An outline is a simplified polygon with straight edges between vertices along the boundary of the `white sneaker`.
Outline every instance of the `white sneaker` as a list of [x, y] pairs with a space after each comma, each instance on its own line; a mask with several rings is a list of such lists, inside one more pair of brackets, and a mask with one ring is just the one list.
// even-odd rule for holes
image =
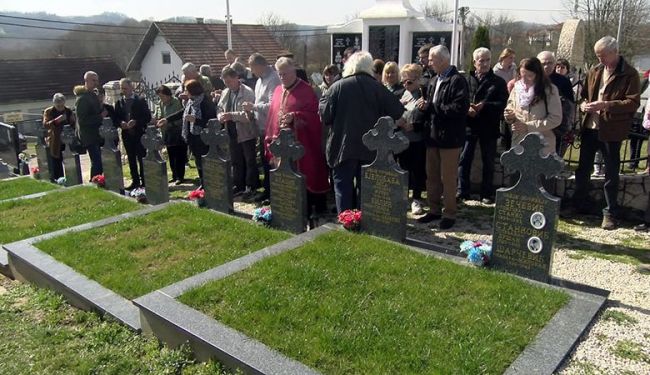
[[411, 213], [415, 215], [420, 215], [424, 213], [421, 202], [419, 200], [415, 199], [414, 199], [411, 205]]

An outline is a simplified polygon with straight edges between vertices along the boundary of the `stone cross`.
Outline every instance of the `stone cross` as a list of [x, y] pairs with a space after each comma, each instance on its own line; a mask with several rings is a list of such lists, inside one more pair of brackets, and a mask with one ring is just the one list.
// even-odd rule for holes
[[230, 139], [226, 129], [220, 129], [220, 123], [215, 119], [210, 119], [206, 128], [201, 131], [201, 139], [205, 144], [209, 146], [209, 150], [208, 154], [204, 155], [207, 158], [220, 158], [223, 160], [229, 160], [229, 153], [225, 152], [225, 146], [229, 146]]
[[280, 135], [271, 143], [270, 148], [271, 151], [275, 157], [279, 157], [281, 161], [277, 169], [280, 170], [289, 170], [294, 171], [293, 162], [298, 160], [304, 156], [304, 148], [300, 143], [296, 142], [292, 130], [287, 128], [285, 128], [280, 130]]
[[163, 144], [162, 134], [156, 126], [151, 125], [147, 127], [146, 132], [141, 138], [141, 142], [147, 151], [146, 155], [146, 159], [148, 160], [163, 161], [162, 157], [159, 151], [162, 148]]
[[72, 144], [74, 144], [77, 138], [75, 131], [73, 127], [69, 125], [65, 125], [62, 131], [62, 135], [61, 135], [63, 143], [67, 146], [66, 148], [69, 153], [72, 154], [74, 153], [72, 148], [71, 147]]
[[400, 132], [395, 133], [395, 124], [391, 117], [386, 116], [380, 118], [374, 128], [363, 135], [362, 140], [365, 146], [372, 151], [376, 150], [377, 152], [374, 163], [378, 166], [391, 166], [396, 164], [393, 154], [397, 154], [405, 150], [409, 145], [408, 139]]
[[116, 146], [118, 138], [118, 133], [117, 129], [110, 118], [104, 118], [99, 130], [100, 134], [105, 141], [104, 146], [109, 148], [112, 150], [116, 150]]
[[557, 176], [564, 169], [564, 161], [554, 153], [547, 156], [542, 156], [542, 152], [546, 142], [539, 133], [530, 133], [524, 137], [520, 144], [515, 146], [501, 156], [501, 162], [509, 171], [514, 172], [518, 171], [520, 175], [518, 182], [514, 185], [513, 189], [533, 189], [538, 190], [541, 186], [539, 176], [544, 175], [548, 178]]

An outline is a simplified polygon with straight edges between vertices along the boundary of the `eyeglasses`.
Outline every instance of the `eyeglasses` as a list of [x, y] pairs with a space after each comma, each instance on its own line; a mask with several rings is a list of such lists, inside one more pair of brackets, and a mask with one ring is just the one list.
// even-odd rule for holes
[[410, 80], [405, 80], [401, 82], [404, 85], [410, 85], [414, 83], [414, 81]]

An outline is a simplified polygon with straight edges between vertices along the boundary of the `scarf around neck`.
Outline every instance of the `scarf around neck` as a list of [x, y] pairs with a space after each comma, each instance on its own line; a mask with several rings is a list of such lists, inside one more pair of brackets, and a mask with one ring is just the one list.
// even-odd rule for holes
[[204, 94], [200, 94], [199, 96], [188, 99], [188, 101], [184, 111], [184, 116], [190, 115], [194, 115], [196, 119], [194, 123], [190, 123], [189, 130], [191, 134], [196, 135], [200, 134], [201, 128], [200, 126], [195, 126], [196, 121], [202, 119], [201, 103], [204, 99]]
[[515, 87], [516, 93], [518, 97], [518, 102], [520, 107], [527, 109], [529, 108], [534, 99], [535, 94], [534, 89], [534, 84], [527, 88], [522, 78], [515, 82]]

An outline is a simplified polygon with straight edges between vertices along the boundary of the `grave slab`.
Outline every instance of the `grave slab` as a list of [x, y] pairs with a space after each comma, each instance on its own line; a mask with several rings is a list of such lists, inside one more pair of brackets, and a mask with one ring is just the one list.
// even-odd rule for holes
[[391, 117], [386, 116], [379, 119], [375, 127], [362, 136], [362, 140], [368, 149], [377, 151], [375, 160], [369, 165], [362, 166], [361, 177], [361, 190], [360, 194], [362, 215], [361, 226], [362, 230], [377, 236], [386, 237], [402, 243], [406, 237], [408, 201], [408, 172], [401, 169], [392, 156], [407, 149], [410, 141], [400, 132], [395, 132], [395, 124]]
[[497, 189], [494, 218], [493, 255], [491, 262], [495, 268], [518, 274], [539, 281], [548, 282], [550, 277], [560, 204], [560, 199], [547, 193], [541, 185], [539, 176], [554, 177], [563, 169], [564, 162], [554, 153], [543, 158], [541, 153], [546, 141], [540, 133], [530, 133], [520, 143], [501, 156], [502, 164], [511, 171], [519, 171], [521, 177], [513, 187]]
[[164, 203], [169, 201], [169, 190], [166, 163], [160, 154], [160, 150], [164, 144], [160, 130], [154, 126], [148, 126], [146, 132], [141, 139], [142, 144], [147, 151], [143, 162], [147, 201], [151, 204], [155, 205]]
[[66, 182], [65, 186], [71, 186], [83, 184], [82, 176], [80, 158], [78, 153], [73, 150], [72, 145], [79, 142], [74, 129], [69, 125], [65, 125], [62, 134], [62, 139], [66, 146], [63, 155], [64, 171]]
[[272, 215], [271, 226], [295, 233], [304, 232], [307, 224], [307, 196], [305, 176], [296, 171], [294, 163], [304, 155], [304, 147], [296, 141], [290, 128], [281, 129], [279, 137], [270, 145], [271, 151], [276, 158], [280, 158], [280, 163], [278, 167], [270, 171], [271, 205]]
[[37, 158], [37, 163], [39, 170], [40, 179], [44, 180], [49, 181], [51, 174], [49, 149], [45, 141], [44, 135], [45, 131], [43, 131], [42, 134], [37, 137], [37, 141], [35, 145], [36, 152]]
[[233, 202], [233, 189], [231, 163], [229, 153], [224, 149], [229, 143], [229, 137], [226, 129], [220, 129], [220, 123], [215, 119], [211, 119], [201, 134], [201, 138], [204, 143], [209, 146], [209, 152], [202, 157], [203, 168], [205, 199], [208, 208], [225, 213], [231, 213], [234, 211]]

